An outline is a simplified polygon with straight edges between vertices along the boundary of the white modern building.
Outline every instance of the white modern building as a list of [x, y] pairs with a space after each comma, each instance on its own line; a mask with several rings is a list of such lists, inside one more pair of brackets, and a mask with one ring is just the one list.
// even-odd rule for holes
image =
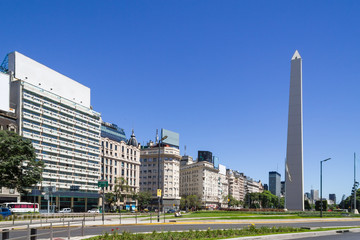
[[[38, 159], [45, 163], [42, 182], [38, 184], [37, 188], [46, 192], [50, 190], [50, 198], [58, 208], [70, 207], [77, 211], [83, 211], [96, 206], [98, 202], [98, 182], [100, 175], [100, 122], [100, 114], [94, 111], [90, 105], [90, 88], [83, 85], [53, 70], [18, 52], [13, 52], [7, 55], [7, 72], [10, 78], [10, 104], [15, 111], [20, 135], [31, 140], [36, 151]], [[37, 196], [42, 209], [47, 207], [47, 201], [41, 196]]]

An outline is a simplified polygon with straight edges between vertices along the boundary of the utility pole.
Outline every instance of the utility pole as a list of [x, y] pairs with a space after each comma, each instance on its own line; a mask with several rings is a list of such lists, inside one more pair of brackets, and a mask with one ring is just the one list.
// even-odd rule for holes
[[[161, 138], [158, 143], [158, 148], [159, 146], [158, 151], [158, 187], [157, 191], [158, 203], [158, 222], [160, 222], [160, 205], [162, 193], [161, 194], [160, 183], [160, 159], [161, 153], [160, 155], [161, 147], [161, 142], [167, 138], [167, 136], [165, 136]], [[164, 179], [164, 176], [163, 177]]]
[[354, 199], [354, 208], [353, 212], [354, 214], [358, 214], [358, 211], [356, 205], [356, 195], [358, 184], [356, 180], [356, 154], [354, 151], [354, 195], [353, 193]]

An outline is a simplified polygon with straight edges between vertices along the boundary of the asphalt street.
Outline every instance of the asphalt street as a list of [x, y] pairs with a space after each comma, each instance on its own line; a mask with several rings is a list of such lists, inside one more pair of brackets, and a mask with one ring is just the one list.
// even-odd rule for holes
[[[154, 230], [159, 232], [164, 231], [183, 231], [192, 229], [193, 230], [205, 230], [209, 228], [214, 229], [220, 229], [241, 228], [250, 224], [248, 223], [211, 223], [195, 224], [197, 223], [185, 224], [166, 224], [162, 224], [158, 225], [154, 224], [138, 225], [125, 225], [103, 226], [84, 227], [84, 235], [88, 236], [91, 235], [99, 235], [105, 232], [111, 233], [111, 232], [115, 231], [124, 232], [122, 231], [133, 232], [153, 232]], [[274, 222], [264, 223], [257, 223], [256, 226], [282, 226], [305, 227], [339, 227], [360, 226], [360, 221], [337, 221], [325, 222], [320, 221], [316, 222], [303, 222], [295, 223], [297, 222], [278, 223]], [[65, 238], [68, 236], [68, 232], [67, 228], [59, 227], [54, 229], [53, 237]], [[25, 240], [26, 230], [14, 230], [10, 232], [10, 238], [20, 237], [24, 236]], [[50, 235], [50, 229], [38, 229], [38, 234], [45, 234], [37, 239], [49, 239]], [[71, 228], [71, 237], [80, 236], [82, 233], [80, 227]], [[341, 235], [335, 235], [342, 238], [332, 238], [335, 239], [344, 239], [341, 237], [353, 236], [353, 233], [344, 233]], [[356, 235], [359, 237], [354, 239], [360, 239], [359, 233]], [[302, 239], [308, 239], [307, 237]], [[316, 238], [310, 238], [313, 239], [318, 239]], [[322, 239], [326, 238], [318, 238]]]

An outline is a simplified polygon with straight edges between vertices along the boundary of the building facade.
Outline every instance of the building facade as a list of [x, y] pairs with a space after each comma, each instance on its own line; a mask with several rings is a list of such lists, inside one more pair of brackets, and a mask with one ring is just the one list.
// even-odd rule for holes
[[[11, 107], [15, 109], [19, 134], [25, 138], [31, 140], [36, 151], [37, 158], [45, 163], [42, 182], [37, 184], [36, 188], [46, 193], [53, 203], [51, 207], [52, 210], [68, 207], [76, 211], [84, 211], [97, 206], [99, 197], [97, 184], [100, 176], [100, 114], [92, 110], [90, 103], [90, 89], [83, 85], [21, 54], [17, 52], [8, 53], [8, 73], [11, 80], [10, 91], [10, 97]], [[41, 194], [37, 196], [41, 209], [46, 209], [49, 203]]]
[[329, 194], [329, 200], [332, 200], [335, 205], [336, 203], [336, 194]]
[[197, 162], [189, 162], [189, 164], [181, 165], [180, 170], [181, 175], [180, 184], [180, 192], [181, 196], [196, 195], [200, 198], [203, 208], [218, 208], [220, 203], [222, 202], [221, 197], [221, 192], [222, 188], [221, 184], [223, 181], [219, 174], [219, 170], [214, 168], [213, 164], [207, 161], [199, 161]]
[[277, 196], [280, 197], [281, 195], [281, 176], [278, 172], [274, 171], [270, 171], [272, 172], [269, 172], [269, 190], [272, 194]]
[[[157, 209], [158, 204], [157, 189], [161, 189], [161, 210], [166, 210], [178, 208], [180, 204], [180, 183], [179, 179], [180, 175], [180, 162], [181, 158], [180, 151], [177, 146], [173, 146], [165, 143], [154, 143], [151, 141], [145, 146], [141, 146], [140, 159], [141, 164], [140, 169], [140, 191], [145, 192], [150, 192], [152, 196], [152, 207]], [[160, 159], [159, 156], [159, 146], [160, 148]]]
[[245, 188], [245, 177], [243, 173], [240, 173], [237, 171], [229, 169], [227, 169], [228, 183], [229, 194], [237, 200], [243, 201], [245, 197], [246, 193]]
[[102, 122], [101, 127], [101, 156], [102, 154], [101, 163], [101, 179], [107, 180], [109, 185], [104, 189], [105, 193], [111, 192], [115, 192], [115, 190], [120, 189], [120, 192], [123, 197], [122, 202], [115, 203], [124, 209], [131, 210], [135, 209], [137, 204], [135, 200], [131, 198], [132, 195], [139, 192], [140, 154], [140, 145], [137, 141], [133, 131], [129, 140], [127, 140], [124, 130], [114, 124]]

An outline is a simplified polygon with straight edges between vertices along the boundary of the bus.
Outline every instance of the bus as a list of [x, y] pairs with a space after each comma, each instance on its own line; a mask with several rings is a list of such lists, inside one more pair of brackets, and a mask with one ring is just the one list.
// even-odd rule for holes
[[4, 203], [0, 206], [7, 208], [13, 213], [20, 213], [35, 212], [39, 212], [39, 204], [37, 203], [20, 202], [10, 202], [8, 203]]

